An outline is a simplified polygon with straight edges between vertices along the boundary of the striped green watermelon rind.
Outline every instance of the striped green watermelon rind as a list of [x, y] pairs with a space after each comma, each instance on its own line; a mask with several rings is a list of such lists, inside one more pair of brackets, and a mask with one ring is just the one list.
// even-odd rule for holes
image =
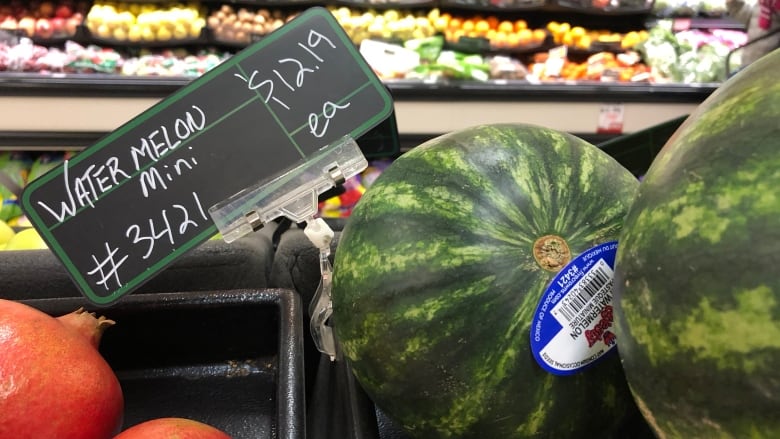
[[701, 104], [667, 143], [646, 174], [621, 234], [616, 265], [615, 292], [616, 333], [620, 352], [631, 388], [659, 438], [780, 438], [780, 428], [780, 218], [780, 50], [734, 76]]
[[617, 429], [641, 418], [633, 402], [616, 354], [580, 374], [562, 377], [545, 372], [534, 360], [529, 344], [531, 316], [554, 272], [542, 269], [533, 257], [533, 245], [536, 238], [551, 234], [565, 238], [574, 256], [600, 243], [615, 240], [638, 185], [634, 176], [602, 151], [574, 136], [535, 126], [513, 124], [477, 126], [447, 134], [416, 147], [392, 163], [361, 198], [345, 226], [335, 255], [333, 285], [334, 329], [342, 349], [361, 385], [378, 406], [416, 438], [596, 438], [621, 437]]

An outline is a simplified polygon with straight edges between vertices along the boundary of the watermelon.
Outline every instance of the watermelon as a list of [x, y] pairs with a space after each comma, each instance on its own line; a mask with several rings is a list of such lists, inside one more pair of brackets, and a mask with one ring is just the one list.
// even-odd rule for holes
[[617, 354], [605, 355], [592, 367], [568, 376], [553, 375], [536, 363], [530, 348], [530, 326], [537, 306], [552, 278], [569, 260], [596, 245], [615, 240], [639, 184], [636, 178], [602, 150], [574, 136], [542, 127], [519, 124], [487, 124], [451, 132], [418, 145], [393, 162], [363, 195], [346, 223], [334, 256], [332, 324], [342, 353], [366, 393], [386, 415], [415, 438], [597, 438], [620, 437], [621, 426], [641, 416], [632, 399]]
[[780, 51], [776, 51], [727, 80], [697, 108], [667, 142], [649, 168], [625, 221], [616, 260], [614, 309], [618, 343], [628, 382], [643, 413], [660, 438], [780, 438], [780, 207]]

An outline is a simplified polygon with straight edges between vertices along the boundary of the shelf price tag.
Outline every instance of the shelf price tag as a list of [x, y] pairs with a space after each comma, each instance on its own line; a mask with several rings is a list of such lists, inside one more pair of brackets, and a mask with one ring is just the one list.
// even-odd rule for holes
[[609, 134], [621, 134], [623, 130], [624, 116], [624, 106], [621, 104], [603, 104], [600, 109], [599, 113], [597, 131], [598, 133]]
[[24, 190], [21, 201], [23, 210], [86, 297], [97, 305], [109, 305], [143, 284], [178, 258], [214, 235], [218, 229], [208, 214], [209, 208], [262, 181], [272, 180], [321, 157], [331, 148], [340, 148], [344, 137], [356, 139], [392, 115], [393, 103], [388, 92], [331, 14], [325, 8], [313, 7], [118, 128], [79, 154], [35, 180]]

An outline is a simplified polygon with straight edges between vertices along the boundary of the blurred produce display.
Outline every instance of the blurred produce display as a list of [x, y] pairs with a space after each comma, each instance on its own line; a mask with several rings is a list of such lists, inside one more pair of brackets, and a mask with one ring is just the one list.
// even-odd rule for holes
[[202, 30], [205, 26], [205, 7], [196, 3], [183, 4], [147, 3], [130, 3], [96, 2], [92, 6], [86, 17], [86, 26], [93, 36], [102, 39], [111, 39], [119, 41], [139, 42], [143, 41], [148, 42], [192, 39], [200, 36]]
[[43, 39], [56, 39], [72, 37], [76, 34], [77, 28], [82, 22], [90, 4], [83, 0], [76, 1], [72, 0], [44, 1], [36, 0], [30, 1], [12, 0], [6, 3], [0, 3], [0, 30], [13, 31], [18, 31], [21, 35]]
[[[662, 22], [650, 29], [647, 40], [640, 45], [639, 49], [647, 63], [651, 66], [653, 79], [660, 82], [699, 83], [720, 82], [725, 81], [726, 69], [726, 57], [731, 50], [745, 44], [747, 37], [745, 32], [731, 30], [715, 29], [710, 31], [696, 30], [690, 30], [674, 33], [669, 23]], [[741, 63], [737, 55], [731, 58], [732, 70], [736, 70]]]
[[523, 49], [536, 48], [542, 45], [547, 38], [548, 34], [544, 28], [530, 28], [526, 20], [522, 19], [511, 20], [502, 19], [495, 15], [482, 16], [478, 14], [472, 15], [452, 15], [445, 13], [439, 15], [436, 20], [436, 29], [443, 34], [449, 43], [459, 43], [463, 37], [470, 38], [483, 38], [487, 40], [491, 49]]
[[367, 39], [376, 39], [401, 41], [432, 36], [436, 33], [432, 21], [436, 14], [437, 8], [431, 11], [421, 10], [410, 10], [388, 9], [383, 11], [355, 9], [344, 6], [328, 8], [356, 45]]
[[719, 17], [727, 13], [727, 0], [655, 0], [653, 5], [652, 12], [654, 15], [662, 17], [672, 17], [693, 16], [697, 15]]
[[267, 8], [236, 7], [225, 4], [209, 15], [206, 22], [217, 40], [221, 41], [248, 44], [256, 38], [265, 35], [280, 27], [286, 22], [295, 17], [297, 13], [288, 14], [278, 9], [272, 11]]
[[591, 9], [603, 11], [644, 11], [652, 9], [653, 0], [557, 0], [557, 3], [562, 6], [581, 9]]
[[543, 81], [555, 81], [559, 80], [572, 81], [632, 82], [651, 82], [650, 68], [642, 62], [637, 52], [623, 53], [616, 55], [610, 52], [602, 52], [592, 55], [582, 62], [571, 61], [564, 53], [552, 53], [544, 53], [536, 55], [530, 67], [531, 74]]
[[185, 52], [180, 53], [172, 50], [164, 50], [155, 52], [145, 51], [139, 56], [129, 58], [123, 61], [121, 68], [121, 74], [139, 76], [180, 76], [195, 77], [199, 76], [215, 67], [230, 55], [226, 53], [219, 53], [212, 51], [202, 51], [196, 55]]
[[[534, 84], [554, 83], [567, 84], [598, 82], [625, 83], [718, 83], [725, 80], [727, 55], [748, 41], [745, 31], [730, 29], [684, 29], [674, 26], [674, 19], [659, 19], [631, 30], [620, 15], [606, 15], [616, 26], [602, 19], [603, 26], [577, 20], [576, 14], [543, 15], [527, 13], [522, 8], [542, 5], [536, 0], [444, 0], [437, 3], [392, 2], [384, 1], [360, 4], [343, 2], [328, 8], [380, 78], [385, 81], [405, 81], [429, 83], [452, 81], [522, 81]], [[299, 4], [266, 4], [183, 1], [0, 0], [0, 73], [83, 74], [138, 76], [198, 77], [245, 47], [279, 28], [303, 10]], [[726, 13], [725, 0], [655, 0], [652, 13], [657, 17], [720, 17]], [[7, 152], [0, 156], [0, 168], [18, 178], [21, 186], [36, 175], [35, 169], [63, 158], [40, 155], [37, 161], [22, 152]], [[599, 9], [606, 11], [646, 7], [646, 0], [579, 0], [575, 1], [551, 0], [545, 3], [580, 8], [579, 14]], [[343, 195], [320, 206], [323, 213], [332, 216], [346, 216], [364, 188], [358, 183]], [[0, 219], [18, 226], [26, 222], [13, 195], [0, 186]], [[738, 50], [731, 58], [730, 71], [736, 71], [741, 64]]]
[[479, 8], [488, 8], [525, 9], [532, 9], [542, 7], [544, 6], [547, 0], [440, 0], [439, 5], [446, 8], [450, 7], [459, 8], [457, 7]]
[[72, 41], [66, 42], [63, 49], [55, 47], [46, 47], [34, 44], [32, 40], [24, 38], [17, 44], [11, 45], [0, 42], [0, 72], [81, 73], [93, 73], [166, 76], [199, 76], [217, 65], [230, 54], [204, 50], [194, 55], [186, 51], [166, 50], [155, 51], [144, 50], [137, 56], [124, 56], [116, 50], [95, 45], [83, 46]]
[[597, 47], [602, 48], [608, 47], [616, 50], [621, 49], [630, 49], [646, 39], [648, 34], [646, 30], [631, 31], [626, 33], [621, 33], [603, 29], [587, 29], [582, 26], [577, 25], [573, 26], [567, 22], [560, 22], [552, 21], [547, 24], [546, 28], [550, 33], [555, 44], [562, 45], [572, 48], [587, 50]]
[[[672, 20], [661, 19], [651, 28], [626, 26], [621, 15], [609, 15], [610, 11], [646, 7], [646, 0], [551, 0], [553, 4], [580, 9], [580, 14], [603, 14], [611, 20], [587, 22], [565, 12], [543, 15], [524, 12], [523, 6], [533, 10], [532, 3], [483, 3], [479, 0], [456, 0], [433, 3], [391, 2], [335, 5], [327, 7], [383, 80], [471, 80], [586, 81], [708, 83], [724, 81], [727, 53], [746, 42], [746, 33], [740, 30], [717, 29], [673, 31]], [[279, 28], [298, 14], [302, 8], [294, 3], [272, 7], [249, 3], [208, 3], [191, 0], [156, 3], [148, 0], [118, 2], [106, 0], [0, 0], [0, 71], [55, 73], [92, 73], [163, 76], [198, 76], [234, 53]], [[726, 0], [656, 0], [653, 12], [660, 16], [722, 15]], [[741, 64], [738, 56], [732, 56], [732, 72]]]
[[329, 198], [318, 203], [318, 211], [320, 215], [325, 218], [344, 218], [349, 217], [354, 207], [365, 192], [392, 162], [392, 160], [384, 159], [370, 161], [368, 167], [361, 173], [347, 180], [343, 185], [343, 192], [339, 195]]

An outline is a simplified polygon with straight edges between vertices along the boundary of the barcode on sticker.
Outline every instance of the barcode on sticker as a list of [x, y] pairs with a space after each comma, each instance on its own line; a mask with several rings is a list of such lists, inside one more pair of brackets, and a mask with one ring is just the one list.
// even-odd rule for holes
[[599, 359], [616, 346], [616, 335], [612, 332], [613, 316], [613, 268], [617, 250], [617, 241], [610, 241], [587, 249], [571, 260], [553, 279], [541, 297], [535, 311], [530, 332], [531, 351], [537, 363], [545, 370], [556, 375], [570, 375], [578, 372]]
[[612, 283], [613, 272], [606, 262], [601, 258], [569, 292], [569, 293], [560, 300], [552, 310], [552, 314], [559, 320], [563, 320], [567, 323], [574, 321], [579, 313], [583, 311], [590, 301], [601, 291]]

